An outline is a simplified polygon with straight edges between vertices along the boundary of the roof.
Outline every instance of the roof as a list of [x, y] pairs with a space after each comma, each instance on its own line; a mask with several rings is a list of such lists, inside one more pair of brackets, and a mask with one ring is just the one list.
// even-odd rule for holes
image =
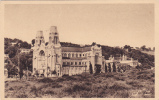
[[62, 52], [82, 52], [91, 51], [91, 47], [62, 47]]
[[62, 57], [62, 59], [69, 60], [83, 60], [88, 58], [85, 57], [72, 57], [70, 58], [66, 57]]

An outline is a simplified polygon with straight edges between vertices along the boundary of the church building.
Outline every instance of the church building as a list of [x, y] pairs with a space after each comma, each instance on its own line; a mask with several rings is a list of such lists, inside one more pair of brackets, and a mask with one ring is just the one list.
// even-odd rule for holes
[[38, 31], [35, 40], [35, 44], [33, 48], [33, 73], [37, 73], [41, 75], [41, 74], [47, 77], [59, 76], [68, 75], [73, 75], [80, 74], [84, 72], [101, 73], [99, 72], [104, 71], [101, 69], [105, 69], [105, 60], [103, 55], [102, 57], [102, 48], [96, 45], [92, 46], [74, 47], [65, 47], [61, 46], [59, 38], [59, 34], [56, 26], [51, 26], [49, 35], [49, 39], [48, 43], [46, 43], [43, 35], [43, 31]]

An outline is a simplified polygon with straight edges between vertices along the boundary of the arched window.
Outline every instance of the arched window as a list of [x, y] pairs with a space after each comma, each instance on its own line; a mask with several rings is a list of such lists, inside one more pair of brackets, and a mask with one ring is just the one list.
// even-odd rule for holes
[[69, 59], [71, 56], [70, 52], [68, 55]]
[[81, 53], [80, 56], [81, 58]]
[[71, 62], [71, 65], [73, 65], [73, 62]]
[[77, 65], [77, 62], [75, 62], [75, 65]]
[[43, 50], [42, 49], [39, 53], [40, 56], [45, 56], [45, 54]]
[[67, 57], [67, 55], [68, 54], [64, 53], [64, 57]]
[[67, 62], [67, 65], [70, 65], [70, 62]]
[[74, 57], [74, 54], [72, 54], [72, 57]]

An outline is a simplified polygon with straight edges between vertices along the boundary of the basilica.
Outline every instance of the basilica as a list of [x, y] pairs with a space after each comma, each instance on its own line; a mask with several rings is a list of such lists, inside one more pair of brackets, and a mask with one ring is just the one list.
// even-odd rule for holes
[[[35, 44], [33, 48], [33, 71], [34, 75], [36, 73], [41, 74], [47, 77], [61, 76], [66, 75], [73, 75], [80, 74], [84, 72], [95, 73], [105, 72], [106, 70], [106, 66], [108, 66], [109, 64], [111, 70], [109, 71], [113, 71], [113, 64], [114, 58], [110, 58], [109, 60], [105, 60], [104, 57], [103, 55], [102, 57], [102, 49], [101, 47], [96, 45], [96, 44], [91, 46], [71, 47], [65, 47], [61, 46], [59, 38], [59, 34], [56, 26], [51, 26], [50, 29], [49, 35], [49, 39], [48, 43], [46, 43], [43, 35], [43, 31], [38, 31], [35, 40]], [[134, 61], [131, 59], [128, 64], [136, 64], [139, 62]]]

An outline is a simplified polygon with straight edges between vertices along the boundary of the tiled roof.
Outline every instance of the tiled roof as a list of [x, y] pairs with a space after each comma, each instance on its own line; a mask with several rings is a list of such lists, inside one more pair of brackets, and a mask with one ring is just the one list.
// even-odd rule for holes
[[62, 52], [82, 52], [91, 51], [91, 47], [62, 47]]

